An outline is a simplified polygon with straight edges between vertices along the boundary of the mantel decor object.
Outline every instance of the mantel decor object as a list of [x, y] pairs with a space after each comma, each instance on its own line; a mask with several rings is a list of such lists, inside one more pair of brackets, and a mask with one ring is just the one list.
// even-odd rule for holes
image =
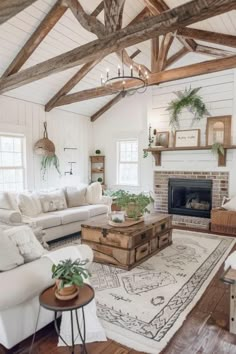
[[230, 116], [221, 116], [209, 117], [207, 118], [206, 137], [206, 144], [207, 146], [211, 146], [215, 144], [216, 143], [224, 145], [231, 145], [231, 124], [232, 116], [228, 115]]
[[180, 115], [184, 109], [186, 109], [193, 114], [192, 125], [193, 125], [195, 121], [198, 121], [204, 117], [210, 115], [202, 98], [198, 93], [201, 87], [192, 89], [191, 87], [183, 91], [179, 91], [175, 92], [176, 98], [170, 102], [167, 108], [170, 114], [170, 121], [169, 123], [173, 130], [179, 129], [180, 125], [179, 121]]
[[158, 147], [166, 147], [166, 149], [169, 145], [169, 132], [167, 131], [163, 132], [158, 132], [156, 133], [156, 137], [155, 146]]
[[200, 129], [195, 129], [191, 130], [176, 130], [175, 135], [175, 147], [179, 148], [182, 147], [190, 147], [188, 148], [195, 147], [199, 147], [200, 145]]

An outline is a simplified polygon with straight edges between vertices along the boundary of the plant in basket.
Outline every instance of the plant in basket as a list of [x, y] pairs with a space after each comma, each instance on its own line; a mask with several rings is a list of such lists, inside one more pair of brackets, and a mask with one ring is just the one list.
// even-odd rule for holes
[[152, 197], [143, 193], [135, 194], [127, 192], [123, 190], [119, 190], [116, 192], [114, 192], [112, 196], [116, 198], [115, 201], [116, 205], [126, 212], [127, 217], [136, 220], [143, 216], [144, 213], [149, 213], [148, 205], [154, 201]]
[[79, 288], [84, 285], [84, 280], [89, 278], [91, 275], [88, 269], [83, 267], [88, 263], [88, 259], [84, 260], [78, 259], [74, 261], [71, 259], [67, 259], [59, 262], [57, 265], [53, 264], [52, 269], [52, 278], [56, 280], [56, 285], [55, 296], [60, 299], [68, 300], [73, 298], [77, 296], [79, 292]]

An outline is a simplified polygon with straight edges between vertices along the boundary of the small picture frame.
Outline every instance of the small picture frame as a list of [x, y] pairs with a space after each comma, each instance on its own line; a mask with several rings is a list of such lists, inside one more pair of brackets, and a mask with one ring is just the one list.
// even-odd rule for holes
[[155, 146], [159, 147], [163, 147], [167, 148], [169, 145], [169, 132], [167, 131], [163, 131], [165, 132], [156, 132], [156, 135]]
[[194, 129], [190, 130], [176, 130], [175, 134], [174, 145], [176, 147], [199, 147], [200, 145], [200, 129]]
[[206, 137], [206, 146], [211, 146], [215, 143], [219, 143], [223, 145], [231, 145], [231, 123], [232, 117], [233, 116], [230, 115], [226, 116], [221, 116], [209, 117], [207, 118]]

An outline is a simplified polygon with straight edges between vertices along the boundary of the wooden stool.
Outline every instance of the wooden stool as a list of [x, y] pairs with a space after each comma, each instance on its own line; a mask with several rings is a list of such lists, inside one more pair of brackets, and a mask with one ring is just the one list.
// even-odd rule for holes
[[235, 334], [236, 334], [236, 270], [231, 268], [228, 268], [221, 278], [222, 281], [230, 285], [230, 318], [229, 329], [230, 333]]

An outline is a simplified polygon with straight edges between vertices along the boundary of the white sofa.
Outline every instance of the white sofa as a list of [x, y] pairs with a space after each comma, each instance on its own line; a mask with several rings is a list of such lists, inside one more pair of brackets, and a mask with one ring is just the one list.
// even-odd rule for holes
[[[39, 311], [39, 295], [43, 290], [52, 285], [54, 282], [51, 278], [51, 271], [52, 263], [50, 259], [45, 257], [43, 257], [34, 261], [27, 263], [5, 272], [0, 272], [0, 282], [1, 286], [0, 299], [0, 342], [5, 348], [9, 349], [34, 333]], [[42, 328], [53, 321], [54, 312], [41, 308], [37, 330]], [[78, 248], [84, 259], [89, 259], [88, 267], [91, 264], [93, 257], [92, 251], [87, 245], [79, 245]]]
[[[87, 220], [101, 215], [106, 214], [110, 211], [112, 200], [110, 197], [102, 196], [102, 189], [100, 183], [96, 182], [89, 186], [75, 187], [66, 187], [57, 191], [43, 192], [23, 193], [16, 195], [5, 192], [0, 195], [0, 222], [5, 222], [9, 224], [16, 222], [17, 223], [23, 222], [43, 229], [45, 234], [44, 241], [51, 241], [67, 235], [75, 233], [81, 230], [81, 224]], [[49, 209], [48, 204], [53, 201], [58, 204], [52, 207], [53, 211], [45, 210], [45, 204]], [[63, 206], [60, 205], [61, 201], [61, 197]], [[58, 200], [55, 197], [59, 195]], [[63, 197], [66, 201], [63, 202]]]

